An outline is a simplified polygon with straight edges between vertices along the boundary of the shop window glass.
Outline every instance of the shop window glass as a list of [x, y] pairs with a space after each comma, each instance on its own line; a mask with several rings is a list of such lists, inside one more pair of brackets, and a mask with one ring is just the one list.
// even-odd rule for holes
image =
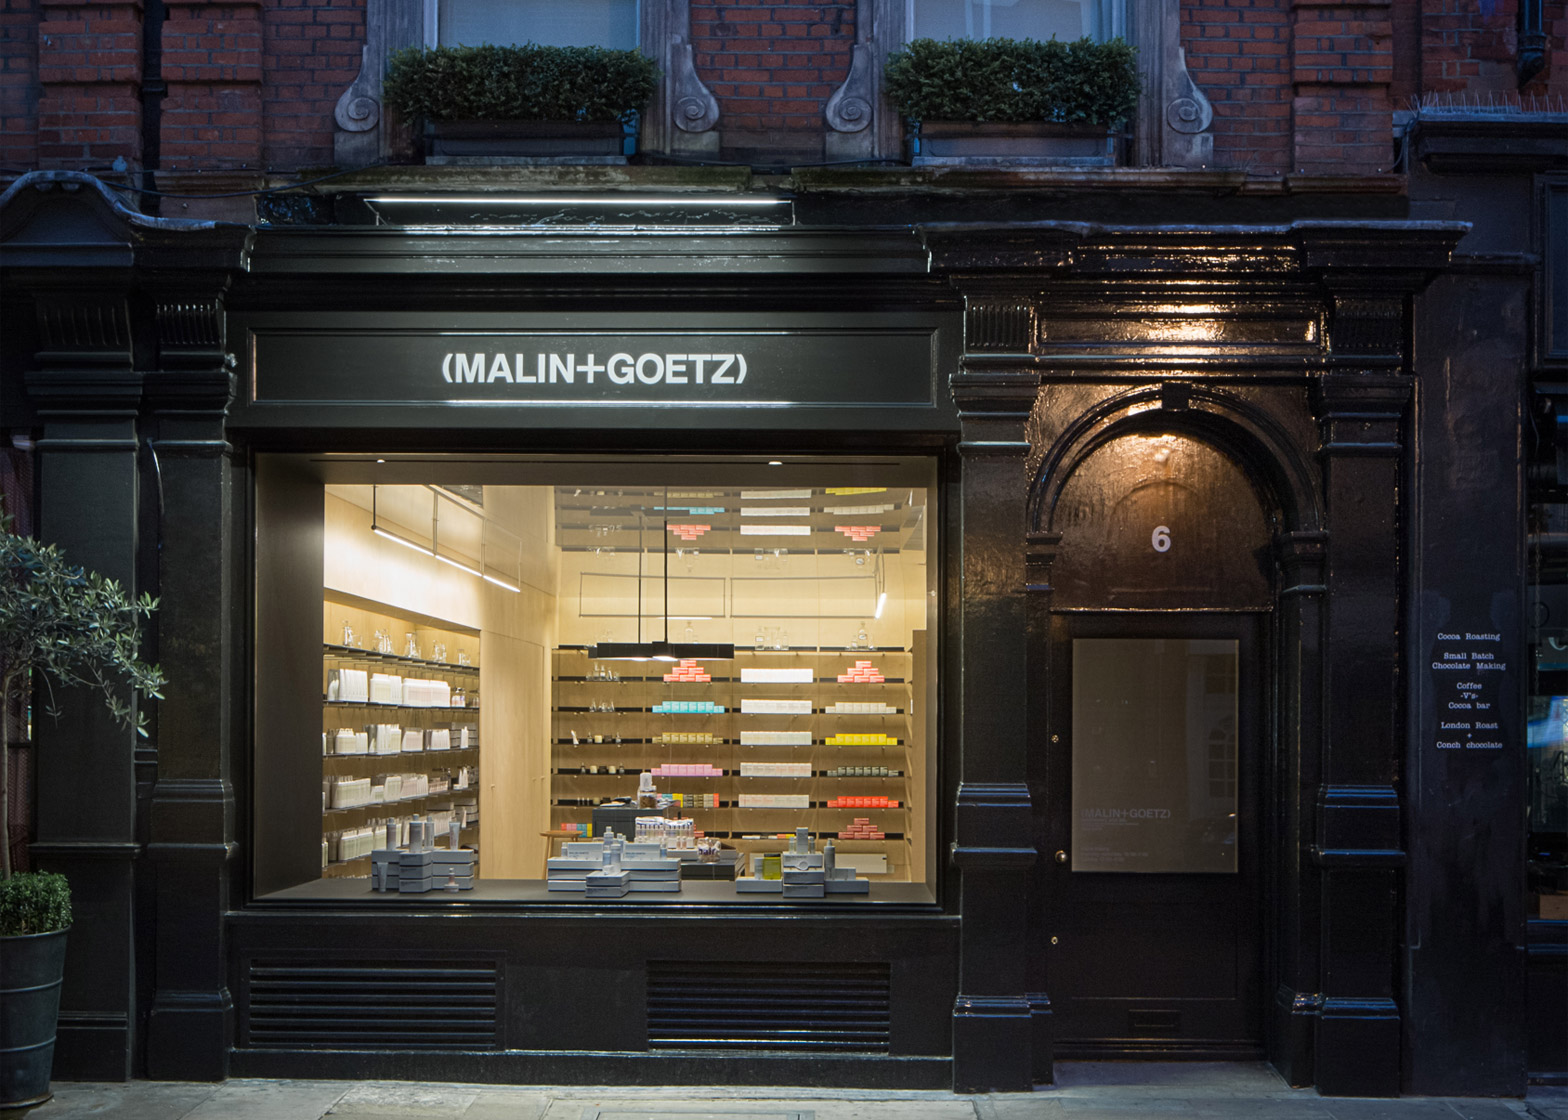
[[[678, 471], [667, 485], [647, 466], [576, 473], [568, 463], [539, 467], [522, 483], [324, 483], [321, 878], [369, 879], [390, 837], [403, 847], [428, 830], [439, 858], [455, 837], [474, 867], [437, 865], [429, 889], [461, 889], [476, 880], [553, 880], [551, 898], [586, 897], [580, 844], [607, 832], [663, 840], [685, 876], [632, 880], [651, 897], [695, 878], [729, 897], [801, 886], [873, 895], [893, 884], [929, 884], [934, 878], [934, 540], [928, 464], [775, 470], [752, 481], [721, 463]], [[800, 834], [817, 858], [831, 841], [833, 873], [789, 875]]]
[[[1568, 591], [1560, 556], [1544, 561], [1537, 547], [1535, 566], [1532, 694], [1529, 700], [1527, 736], [1527, 801], [1529, 910], [1532, 916], [1550, 920], [1568, 920]], [[1537, 506], [1537, 515], [1558, 514], [1562, 506]]]
[[1110, 25], [1112, 0], [908, 0], [907, 27], [909, 38], [958, 39], [1004, 38], [1072, 41], [1082, 37], [1105, 38], [1117, 32]]
[[435, 0], [437, 40], [441, 46], [532, 43], [555, 46], [597, 46], [619, 49], [635, 49], [638, 45], [638, 0], [575, 0], [569, 4], [544, 0]]

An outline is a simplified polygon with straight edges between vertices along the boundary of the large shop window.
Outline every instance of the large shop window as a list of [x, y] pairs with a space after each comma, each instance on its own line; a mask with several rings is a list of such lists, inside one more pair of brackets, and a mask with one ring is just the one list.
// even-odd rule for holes
[[1568, 921], [1568, 555], [1549, 543], [1561, 539], [1568, 522], [1568, 505], [1542, 502], [1533, 506], [1532, 563], [1532, 663], [1527, 744], [1528, 911], [1531, 917], [1555, 921]]
[[524, 483], [455, 482], [446, 468], [417, 481], [322, 483], [320, 878], [359, 880], [370, 891], [376, 856], [432, 836], [437, 858], [455, 842], [473, 868], [435, 861], [433, 889], [466, 887], [470, 872], [481, 882], [549, 879], [551, 900], [588, 897], [584, 876], [603, 867], [604, 852], [581, 846], [612, 831], [628, 841], [666, 845], [664, 872], [627, 879], [632, 896], [665, 897], [688, 879], [708, 880], [705, 897], [875, 895], [884, 884], [929, 884], [934, 877], [935, 545], [931, 464], [891, 460], [818, 465], [723, 464], [620, 465], [531, 464]]

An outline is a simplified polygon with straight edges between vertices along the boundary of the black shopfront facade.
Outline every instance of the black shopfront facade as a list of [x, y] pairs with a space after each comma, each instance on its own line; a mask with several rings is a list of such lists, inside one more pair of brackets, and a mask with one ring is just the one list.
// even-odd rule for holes
[[[70, 874], [79, 898], [61, 1025], [57, 1077], [353, 1076], [512, 1082], [813, 1083], [1020, 1091], [1050, 1082], [1053, 1060], [1102, 1056], [1266, 1057], [1293, 1084], [1333, 1094], [1522, 1093], [1526, 1042], [1523, 879], [1522, 494], [1520, 387], [1449, 339], [1456, 224], [1282, 214], [1243, 225], [1026, 220], [948, 206], [843, 224], [814, 219], [809, 199], [642, 200], [632, 216], [535, 220], [509, 199], [355, 201], [380, 221], [278, 229], [166, 222], [128, 213], [86, 178], [48, 173], [18, 182], [3, 202], [5, 426], [36, 449], [38, 528], [79, 560], [161, 597], [152, 651], [173, 683], [141, 744], [86, 707], [40, 726], [33, 863]], [[525, 879], [483, 879], [471, 894], [375, 895], [362, 880], [317, 879], [318, 757], [298, 747], [319, 732], [321, 493], [330, 486], [508, 482], [545, 462], [592, 479], [641, 470], [695, 486], [709, 470], [758, 488], [773, 463], [803, 472], [887, 460], [929, 477], [930, 753], [926, 868], [853, 901], [756, 901], [708, 885], [652, 902], [566, 898]], [[749, 1046], [723, 1034], [738, 1003], [791, 1022], [789, 1040]], [[1153, 745], [1184, 720], [1210, 739], [1181, 771]], [[1175, 827], [1160, 791], [1177, 787], [1212, 818]], [[550, 380], [550, 357], [595, 375]]]

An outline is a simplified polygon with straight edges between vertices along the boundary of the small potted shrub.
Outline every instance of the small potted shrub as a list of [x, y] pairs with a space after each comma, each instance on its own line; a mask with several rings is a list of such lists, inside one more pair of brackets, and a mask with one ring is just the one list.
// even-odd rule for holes
[[919, 38], [890, 56], [885, 71], [886, 92], [911, 124], [915, 164], [970, 162], [1105, 164], [1114, 163], [1113, 133], [1135, 110], [1140, 88], [1133, 47], [1118, 37], [1101, 42], [1086, 38], [1073, 42], [1002, 39], [939, 41]]
[[402, 50], [392, 57], [384, 84], [385, 102], [409, 120], [423, 121], [427, 162], [622, 162], [635, 147], [636, 125], [659, 80], [659, 67], [635, 50], [527, 45], [519, 46], [485, 45]]
[[[134, 696], [158, 697], [164, 681], [160, 670], [139, 660], [142, 622], [157, 606], [147, 595], [132, 599], [113, 580], [68, 564], [59, 548], [11, 532], [10, 519], [0, 514], [0, 728], [0, 764], [9, 756], [10, 711], [19, 710], [35, 685], [52, 713], [56, 688], [78, 688], [100, 697], [117, 720], [145, 735], [144, 718], [131, 703]], [[67, 929], [71, 921], [71, 894], [63, 876], [42, 872], [11, 872], [8, 767], [0, 765], [0, 991], [0, 1109], [29, 1107], [47, 1101]]]

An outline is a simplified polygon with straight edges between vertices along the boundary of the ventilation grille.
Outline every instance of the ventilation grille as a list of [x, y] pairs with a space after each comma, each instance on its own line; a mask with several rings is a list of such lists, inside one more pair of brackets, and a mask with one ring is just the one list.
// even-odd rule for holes
[[887, 963], [808, 964], [728, 962], [653, 962], [648, 963], [648, 1036], [650, 1049], [699, 1049], [887, 1052], [890, 1026], [890, 971]]
[[494, 961], [307, 962], [254, 960], [249, 967], [246, 1044], [254, 1048], [389, 1050], [464, 1050], [496, 1048], [499, 975]]

